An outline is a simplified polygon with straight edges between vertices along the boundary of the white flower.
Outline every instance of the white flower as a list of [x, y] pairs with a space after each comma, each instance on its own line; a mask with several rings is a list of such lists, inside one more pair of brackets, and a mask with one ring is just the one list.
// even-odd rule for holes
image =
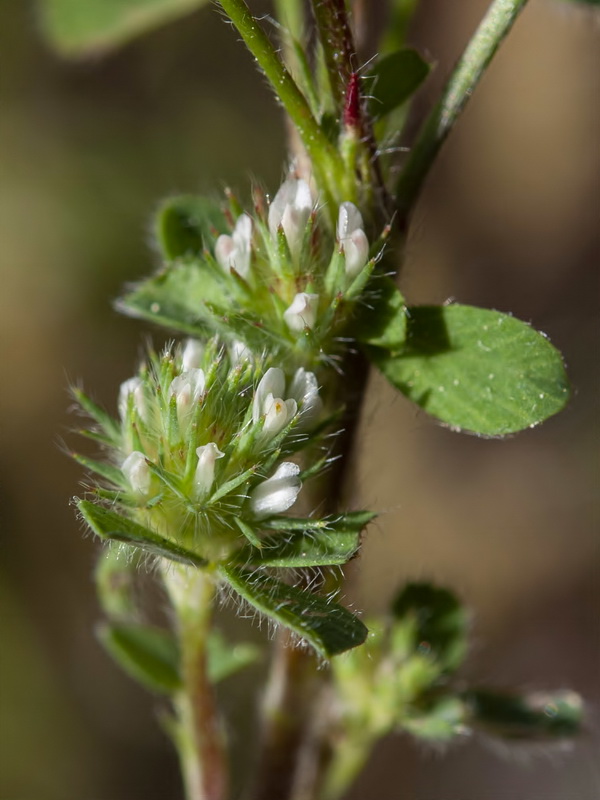
[[169, 390], [169, 396], [175, 396], [179, 422], [182, 427], [187, 420], [187, 416], [192, 407], [197, 404], [204, 391], [205, 385], [205, 375], [202, 369], [193, 368], [183, 372], [172, 381]]
[[146, 495], [150, 492], [151, 472], [144, 454], [138, 451], [133, 451], [125, 460], [120, 468], [129, 482], [133, 491]]
[[252, 358], [252, 353], [245, 343], [239, 340], [233, 340], [229, 346], [229, 351], [231, 363], [235, 365], [239, 364], [244, 361], [250, 361]]
[[285, 388], [285, 377], [283, 371], [278, 368], [271, 368], [266, 371], [257, 388], [253, 402], [253, 422], [258, 422], [260, 418], [264, 416], [263, 434], [272, 437], [281, 431], [293, 418], [297, 412], [297, 402], [293, 399], [283, 399]]
[[283, 317], [290, 330], [295, 333], [301, 333], [306, 328], [312, 329], [315, 323], [319, 298], [318, 294], [313, 294], [301, 292], [296, 294], [291, 304], [283, 313]]
[[345, 266], [347, 277], [354, 278], [361, 271], [368, 261], [369, 249], [369, 243], [363, 228], [363, 219], [357, 207], [352, 202], [345, 202], [340, 205], [337, 226], [337, 236], [345, 255]]
[[217, 459], [223, 457], [224, 453], [220, 451], [214, 441], [196, 448], [196, 453], [198, 457], [198, 463], [195, 474], [194, 481], [196, 491], [199, 496], [206, 495], [210, 490], [214, 481], [215, 463]]
[[204, 345], [199, 341], [191, 338], [186, 340], [184, 348], [182, 352], [182, 368], [184, 372], [192, 369], [198, 369], [202, 362], [204, 351]]
[[299, 466], [291, 462], [282, 462], [272, 476], [258, 485], [250, 494], [250, 506], [256, 517], [264, 517], [281, 513], [287, 510], [293, 505], [302, 486], [299, 476], [300, 470]]
[[234, 230], [231, 236], [223, 234], [218, 237], [215, 246], [215, 257], [223, 269], [227, 272], [233, 267], [240, 276], [246, 278], [249, 272], [250, 266], [252, 231], [252, 220], [248, 215], [242, 214], [237, 220]]
[[304, 425], [312, 423], [319, 415], [322, 409], [322, 403], [319, 393], [319, 388], [315, 374], [307, 371], [303, 368], [299, 368], [296, 372], [288, 391], [288, 395], [295, 399], [300, 405], [300, 422]]
[[305, 180], [297, 179], [288, 179], [280, 187], [269, 207], [268, 218], [269, 229], [272, 237], [276, 238], [279, 227], [283, 228], [290, 251], [292, 255], [296, 255], [302, 242], [304, 231], [313, 207], [313, 203], [309, 187]]
[[118, 407], [121, 418], [124, 420], [127, 414], [130, 394], [133, 396], [133, 405], [142, 420], [145, 416], [145, 401], [143, 383], [141, 377], [132, 377], [121, 384], [119, 392]]

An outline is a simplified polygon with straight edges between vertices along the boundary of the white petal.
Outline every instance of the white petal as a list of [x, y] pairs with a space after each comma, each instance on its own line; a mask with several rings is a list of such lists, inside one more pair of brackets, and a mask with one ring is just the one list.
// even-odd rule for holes
[[283, 371], [278, 368], [269, 368], [264, 374], [257, 387], [253, 402], [253, 422], [257, 422], [264, 413], [266, 413], [265, 402], [269, 394], [275, 397], [280, 397], [284, 394], [285, 386], [285, 377]]
[[233, 340], [229, 346], [230, 359], [232, 364], [236, 365], [244, 361], [250, 361], [252, 358], [252, 352], [245, 343], [239, 340]]
[[252, 219], [246, 214], [242, 214], [237, 220], [235, 228], [232, 237], [235, 246], [232, 255], [232, 265], [239, 275], [245, 278], [249, 274], [252, 242]]
[[306, 328], [313, 328], [315, 323], [319, 298], [317, 294], [311, 294], [303, 292], [296, 294], [290, 306], [286, 310], [283, 315], [285, 321], [291, 331], [298, 333], [302, 332]]
[[337, 236], [340, 241], [349, 236], [354, 231], [358, 229], [363, 229], [364, 226], [362, 216], [357, 207], [352, 202], [343, 202], [339, 208], [337, 228]]
[[129, 482], [133, 491], [143, 494], [148, 494], [150, 489], [151, 477], [151, 473], [144, 454], [138, 451], [133, 451], [125, 460], [120, 468]]
[[282, 184], [269, 207], [268, 218], [269, 229], [272, 237], [276, 238], [279, 225], [283, 226], [290, 249], [294, 249], [292, 242], [298, 242], [299, 232], [302, 232], [310, 215], [313, 204], [309, 186], [304, 180], [288, 179]]
[[282, 430], [291, 420], [297, 412], [297, 405], [296, 401], [292, 399], [284, 400], [280, 398], [276, 398], [270, 393], [265, 400], [265, 418], [264, 422], [263, 433], [270, 437], [274, 436]]
[[215, 256], [222, 269], [228, 272], [233, 265], [235, 250], [235, 245], [232, 237], [223, 233], [218, 238], [215, 245]]
[[299, 368], [296, 372], [293, 379], [288, 392], [289, 396], [294, 398], [300, 405], [300, 423], [304, 425], [311, 423], [318, 417], [322, 409], [322, 403], [319, 393], [319, 389], [317, 379], [314, 373], [308, 372], [303, 368]]
[[119, 392], [118, 407], [121, 418], [124, 419], [127, 413], [129, 400], [129, 396], [133, 394], [133, 404], [141, 418], [145, 418], [145, 400], [143, 388], [143, 381], [138, 377], [132, 377], [121, 384]]
[[194, 482], [197, 494], [201, 496], [207, 494], [210, 490], [214, 481], [215, 463], [217, 459], [223, 457], [224, 453], [220, 451], [215, 443], [211, 442], [196, 449], [196, 453], [198, 456], [198, 463], [195, 474]]
[[183, 372], [172, 381], [169, 390], [169, 396], [175, 396], [177, 405], [178, 417], [180, 425], [185, 425], [187, 414], [199, 401], [204, 391], [205, 385], [205, 375], [203, 370], [194, 368]]
[[300, 469], [298, 465], [290, 462], [283, 462], [277, 469], [272, 477], [259, 484], [252, 492], [250, 498], [251, 509], [257, 517], [263, 517], [281, 513], [289, 509], [295, 501], [302, 485], [299, 475]]
[[348, 277], [352, 278], [356, 277], [366, 264], [368, 260], [369, 250], [369, 244], [366, 235], [362, 229], [357, 229], [352, 232], [350, 236], [341, 240], [345, 256], [345, 270]]
[[186, 342], [182, 354], [182, 367], [184, 371], [186, 371], [199, 368], [203, 358], [204, 350], [204, 346], [199, 340], [189, 338]]

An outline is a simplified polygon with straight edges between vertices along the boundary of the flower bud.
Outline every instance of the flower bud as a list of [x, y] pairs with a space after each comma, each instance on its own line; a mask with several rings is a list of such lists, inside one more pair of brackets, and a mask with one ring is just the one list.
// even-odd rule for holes
[[133, 395], [133, 406], [141, 418], [144, 419], [146, 410], [145, 405], [143, 382], [141, 378], [136, 376], [129, 379], [121, 384], [119, 392], [118, 407], [121, 418], [126, 419], [129, 401], [129, 396]]
[[304, 180], [288, 179], [282, 184], [269, 207], [268, 218], [269, 229], [272, 237], [276, 238], [279, 227], [283, 228], [291, 254], [296, 255], [302, 242], [303, 233], [313, 208], [313, 204], [309, 186]]
[[184, 348], [182, 352], [182, 367], [183, 371], [186, 371], [200, 368], [203, 359], [204, 351], [204, 345], [199, 341], [191, 338], [186, 340]]
[[217, 446], [213, 441], [205, 445], [200, 446], [195, 450], [198, 457], [198, 463], [195, 474], [194, 481], [197, 496], [205, 496], [210, 490], [214, 480], [215, 462], [218, 458], [222, 458], [225, 454], [219, 450]]
[[312, 423], [320, 415], [322, 408], [322, 403], [319, 393], [319, 388], [315, 374], [307, 371], [303, 368], [299, 368], [296, 372], [288, 391], [289, 396], [295, 399], [300, 404], [300, 421], [301, 425], [307, 425]]
[[187, 420], [188, 414], [192, 408], [199, 400], [204, 392], [205, 384], [205, 375], [203, 370], [194, 368], [183, 372], [172, 381], [169, 391], [169, 395], [176, 397], [177, 410], [179, 423], [183, 426]]
[[129, 482], [134, 492], [146, 495], [150, 492], [151, 474], [145, 455], [138, 451], [133, 451], [125, 460], [120, 468]]
[[345, 202], [340, 205], [337, 226], [337, 236], [345, 256], [345, 266], [347, 277], [354, 278], [361, 271], [368, 261], [369, 249], [369, 243], [363, 228], [363, 219], [357, 207], [352, 202]]
[[215, 246], [215, 257], [223, 269], [227, 272], [232, 268], [245, 279], [249, 274], [252, 243], [252, 219], [246, 214], [242, 214], [237, 220], [234, 230], [231, 236], [224, 234], [218, 237]]
[[307, 328], [312, 329], [315, 323], [319, 298], [318, 294], [310, 294], [305, 292], [301, 292], [296, 294], [291, 304], [283, 313], [283, 317], [290, 330], [295, 333], [300, 333]]
[[300, 470], [299, 466], [291, 462], [283, 462], [278, 467], [273, 476], [259, 484], [250, 494], [250, 506], [256, 517], [265, 517], [281, 513], [287, 510], [293, 505], [302, 486], [299, 476]]

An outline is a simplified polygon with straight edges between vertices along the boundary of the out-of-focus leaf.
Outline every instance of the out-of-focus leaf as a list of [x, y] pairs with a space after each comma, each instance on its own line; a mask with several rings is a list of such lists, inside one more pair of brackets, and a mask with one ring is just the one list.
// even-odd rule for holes
[[365, 78], [369, 96], [369, 112], [372, 117], [378, 119], [386, 115], [407, 101], [429, 74], [430, 67], [422, 58], [417, 51], [409, 48], [404, 48], [379, 59]]
[[170, 632], [161, 629], [134, 623], [103, 624], [98, 631], [100, 641], [125, 672], [151, 690], [169, 694], [177, 690], [181, 684], [179, 672], [179, 655], [176, 641]]
[[103, 540], [124, 542], [129, 545], [137, 547], [149, 553], [188, 565], [202, 567], [207, 565], [207, 561], [196, 553], [180, 545], [165, 538], [151, 530], [126, 518], [119, 514], [87, 501], [78, 501], [78, 507], [83, 517], [93, 531]]
[[274, 578], [259, 572], [251, 572], [232, 566], [222, 566], [219, 571], [225, 581], [249, 604], [262, 614], [287, 627], [311, 645], [321, 655], [327, 658], [362, 644], [367, 636], [367, 629], [359, 619], [346, 609], [313, 593], [290, 586]]
[[539, 738], [571, 736], [580, 731], [583, 714], [583, 704], [579, 695], [572, 691], [546, 692], [536, 692], [526, 695], [482, 689], [465, 692], [464, 698], [470, 707], [473, 724], [478, 724], [494, 734], [509, 738]]
[[181, 196], [166, 199], [160, 206], [155, 217], [154, 230], [156, 241], [166, 260], [172, 260], [189, 255], [200, 256], [205, 248], [210, 247], [217, 235], [227, 231], [224, 215], [212, 201], [201, 196]]
[[560, 353], [552, 345], [546, 337], [525, 323], [501, 312], [459, 305], [437, 307], [415, 307], [407, 309], [407, 343], [395, 356], [384, 349], [369, 348], [370, 357], [392, 384], [426, 411], [451, 426], [485, 435], [500, 436], [534, 426], [563, 409], [569, 397], [569, 385]]
[[249, 643], [229, 643], [219, 631], [211, 631], [207, 643], [208, 671], [209, 678], [212, 683], [216, 683], [229, 677], [258, 660], [261, 654], [260, 648]]
[[119, 46], [135, 37], [178, 18], [206, 4], [208, 0], [40, 0], [43, 29], [53, 47], [64, 56], [77, 57], [106, 51]]

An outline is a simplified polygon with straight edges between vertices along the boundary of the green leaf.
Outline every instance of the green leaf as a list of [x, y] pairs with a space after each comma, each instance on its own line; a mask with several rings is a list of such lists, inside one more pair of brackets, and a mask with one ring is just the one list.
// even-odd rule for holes
[[527, 324], [500, 312], [459, 305], [415, 307], [407, 309], [407, 338], [405, 347], [395, 355], [381, 349], [369, 348], [370, 357], [392, 384], [427, 412], [453, 427], [491, 436], [505, 435], [537, 424], [561, 410], [569, 398], [569, 386], [561, 356], [544, 335], [537, 332]]
[[117, 302], [117, 308], [127, 315], [147, 320], [161, 326], [192, 335], [201, 337], [207, 332], [212, 333], [212, 312], [204, 305], [208, 301], [228, 305], [220, 282], [215, 276], [209, 266], [200, 259], [193, 260], [188, 259], [181, 261], [176, 261], [156, 275], [142, 282]]
[[135, 574], [139, 566], [139, 550], [117, 542], [110, 542], [103, 550], [96, 565], [94, 575], [98, 597], [103, 610], [112, 620], [128, 621], [136, 617], [137, 609], [134, 587]]
[[168, 199], [161, 204], [156, 215], [154, 230], [156, 241], [166, 260], [172, 260], [189, 255], [201, 255], [204, 250], [209, 248], [216, 238], [216, 234], [228, 232], [223, 213], [212, 201], [200, 196], [181, 196]]
[[353, 330], [354, 336], [362, 343], [383, 348], [393, 353], [397, 352], [406, 342], [407, 328], [406, 304], [402, 295], [392, 279], [385, 277], [379, 276], [372, 281], [373, 289], [372, 296], [367, 292], [365, 304]]
[[218, 683], [257, 661], [261, 655], [261, 649], [249, 643], [237, 643], [233, 644], [227, 641], [219, 631], [211, 631], [207, 643], [208, 672], [209, 680], [213, 683]]
[[74, 57], [106, 51], [120, 45], [137, 36], [186, 14], [205, 4], [208, 0], [41, 0], [41, 17], [44, 30], [51, 44], [63, 55]]
[[523, 696], [513, 693], [484, 690], [467, 691], [464, 696], [470, 708], [473, 721], [496, 735], [514, 739], [572, 736], [580, 730], [583, 714], [583, 706], [580, 696], [571, 691], [549, 692], [537, 692]]
[[307, 532], [319, 532], [325, 530], [345, 530], [360, 531], [377, 516], [377, 512], [365, 511], [356, 511], [332, 517], [318, 519], [284, 517], [278, 516], [265, 520], [260, 523], [271, 530], [282, 531]]
[[72, 453], [72, 458], [86, 469], [98, 475], [111, 483], [112, 485], [124, 490], [129, 490], [128, 483], [121, 469], [118, 468], [108, 463], [95, 460], [76, 453]]
[[168, 694], [177, 691], [181, 685], [179, 670], [179, 654], [176, 641], [170, 632], [158, 628], [132, 623], [121, 623], [117, 624], [103, 624], [98, 631], [98, 637], [106, 649], [125, 672], [151, 690]]
[[236, 554], [236, 562], [245, 565], [290, 568], [337, 565], [346, 563], [356, 554], [360, 543], [360, 532], [355, 530], [322, 530], [316, 533], [307, 530], [286, 535], [281, 533], [262, 539], [260, 549], [253, 547], [244, 548]]
[[410, 583], [401, 590], [392, 605], [392, 613], [399, 622], [412, 622], [412, 649], [433, 658], [447, 671], [452, 671], [459, 667], [466, 656], [468, 616], [464, 608], [450, 591], [424, 583]]
[[345, 608], [310, 592], [290, 586], [274, 578], [258, 572], [250, 572], [230, 565], [219, 567], [221, 575], [240, 596], [256, 610], [278, 623], [282, 624], [307, 641], [322, 656], [327, 658], [362, 644], [368, 633], [367, 629], [361, 621]]
[[124, 517], [119, 514], [87, 501], [78, 501], [78, 508], [84, 519], [95, 533], [103, 540], [118, 541], [137, 547], [149, 553], [163, 557], [180, 563], [202, 567], [206, 566], [208, 562], [202, 557], [190, 550], [161, 536], [153, 531]]
[[377, 119], [383, 117], [408, 100], [429, 74], [430, 66], [421, 57], [417, 51], [409, 48], [403, 48], [378, 60], [366, 77], [369, 96], [369, 114]]

